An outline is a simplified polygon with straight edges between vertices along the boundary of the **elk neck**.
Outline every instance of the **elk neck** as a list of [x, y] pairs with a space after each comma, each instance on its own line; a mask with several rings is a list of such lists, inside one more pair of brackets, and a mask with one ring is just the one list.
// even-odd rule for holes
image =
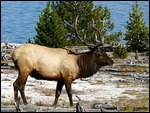
[[99, 70], [100, 66], [96, 65], [98, 64], [96, 63], [92, 53], [85, 53], [78, 55], [78, 58], [77, 63], [79, 67], [80, 73], [79, 71], [79, 76], [80, 78], [84, 78], [92, 76], [94, 74]]

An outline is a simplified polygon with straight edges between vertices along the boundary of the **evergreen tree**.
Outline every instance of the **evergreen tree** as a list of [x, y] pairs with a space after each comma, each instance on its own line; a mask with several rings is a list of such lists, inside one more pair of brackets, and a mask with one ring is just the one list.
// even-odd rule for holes
[[124, 40], [127, 40], [126, 46], [127, 44], [127, 50], [130, 51], [134, 51], [134, 53], [137, 49], [139, 52], [143, 52], [149, 49], [148, 43], [149, 37], [149, 30], [144, 21], [143, 17], [144, 13], [140, 10], [142, 9], [139, 5], [137, 1], [136, 2], [132, 7], [133, 12], [129, 12], [129, 21], [127, 21], [127, 25], [125, 27], [127, 30], [126, 31]]
[[28, 43], [32, 43], [29, 37], [27, 44]]
[[127, 58], [128, 54], [125, 48], [126, 47], [124, 47], [120, 45], [119, 47], [118, 45], [117, 49], [116, 47], [113, 53], [113, 56], [116, 58], [121, 58], [122, 59]]
[[[79, 15], [78, 24], [78, 29], [80, 33], [80, 36], [84, 37], [83, 36], [86, 31], [85, 30], [83, 31], [84, 28], [87, 27], [87, 24], [90, 20], [89, 16], [91, 13], [91, 12], [93, 5], [91, 1], [83, 2], [85, 1], [55, 1], [57, 2], [52, 2], [53, 6], [55, 7], [58, 14], [61, 18], [62, 20], [66, 20], [68, 23], [73, 24], [74, 24], [75, 20], [77, 15]], [[71, 28], [71, 27], [67, 25], [62, 21], [62, 22], [64, 26], [67, 30], [68, 31], [69, 39], [70, 43], [72, 43], [72, 45], [76, 45], [76, 44], [78, 45], [82, 44], [78, 39], [75, 33], [74, 29]], [[80, 31], [82, 30], [83, 32]]]
[[[110, 32], [114, 27], [114, 22], [113, 24], [110, 20], [110, 12], [107, 7], [101, 7], [103, 6], [95, 7], [94, 6], [93, 1], [58, 1], [52, 2], [53, 6], [55, 7], [58, 14], [61, 18], [62, 20], [66, 20], [68, 23], [73, 24], [74, 24], [77, 14], [79, 17], [78, 22], [78, 26], [77, 26], [80, 36], [83, 37], [86, 33], [86, 42], [91, 43], [97, 43], [95, 40], [95, 35], [99, 36], [97, 37], [106, 37], [106, 33], [107, 35], [107, 39], [109, 40], [108, 32]], [[73, 43], [71, 44], [80, 45], [81, 43], [78, 39], [75, 33], [74, 29], [70, 28], [71, 27], [64, 24], [65, 28], [68, 30], [69, 38], [69, 40]], [[93, 24], [93, 19], [94, 21], [94, 25], [100, 33], [100, 34], [90, 26]], [[119, 37], [114, 37], [118, 35], [115, 35], [113, 38], [118, 41], [121, 41], [117, 39]], [[100, 38], [97, 40], [101, 41], [101, 39]]]
[[35, 29], [37, 33], [38, 34], [34, 37], [34, 42], [37, 44], [50, 47], [62, 47], [66, 45], [67, 41], [67, 34], [66, 29], [65, 31], [63, 27], [61, 23], [60, 25], [60, 19], [55, 10], [52, 6], [51, 8], [50, 1], [48, 1], [45, 9], [42, 11], [40, 16], [39, 17], [39, 22], [37, 23], [37, 27]]

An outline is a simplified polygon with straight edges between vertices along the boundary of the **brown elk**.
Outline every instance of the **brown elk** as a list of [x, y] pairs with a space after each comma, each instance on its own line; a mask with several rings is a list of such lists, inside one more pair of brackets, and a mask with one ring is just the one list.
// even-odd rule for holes
[[[52, 80], [57, 81], [56, 91], [54, 103], [53, 105], [56, 106], [57, 102], [62, 90], [62, 86], [63, 88], [64, 84], [69, 98], [70, 106], [74, 105], [73, 104], [72, 97], [72, 92], [71, 85], [73, 81], [79, 78], [83, 78], [92, 76], [94, 74], [98, 71], [101, 66], [111, 65], [113, 64], [113, 60], [102, 50], [101, 49], [101, 44], [98, 44], [95, 46], [88, 45], [85, 41], [81, 39], [77, 30], [77, 21], [78, 17], [77, 15], [76, 21], [73, 27], [74, 28], [78, 38], [85, 44], [89, 47], [90, 51], [82, 53], [76, 53], [73, 51], [69, 49], [63, 48], [50, 48], [38, 45], [32, 44], [24, 44], [18, 47], [13, 51], [12, 56], [13, 61], [15, 65], [19, 72], [18, 77], [14, 83], [13, 82], [14, 92], [14, 96], [16, 103], [18, 99], [18, 91], [19, 89], [24, 104], [27, 104], [27, 102], [24, 91], [27, 78], [30, 75], [35, 78], [41, 80]], [[66, 21], [66, 24], [71, 25], [67, 23]]]

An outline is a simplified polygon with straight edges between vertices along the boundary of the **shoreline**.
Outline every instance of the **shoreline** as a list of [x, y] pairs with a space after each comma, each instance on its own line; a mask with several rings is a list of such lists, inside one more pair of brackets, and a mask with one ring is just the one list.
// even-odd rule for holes
[[[18, 46], [23, 44], [17, 43], [8, 43], [8, 45], [13, 45]], [[6, 42], [2, 42], [1, 45], [1, 47], [5, 45]]]

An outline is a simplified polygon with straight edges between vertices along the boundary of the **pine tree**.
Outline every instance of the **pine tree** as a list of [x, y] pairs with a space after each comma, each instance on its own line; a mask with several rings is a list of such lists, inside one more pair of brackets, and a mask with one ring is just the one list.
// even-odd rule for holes
[[128, 54], [125, 48], [126, 47], [124, 47], [120, 45], [119, 47], [118, 45], [117, 49], [116, 47], [113, 53], [113, 56], [116, 58], [121, 58], [122, 59], [127, 58]]
[[[81, 38], [82, 36], [83, 38], [86, 33], [86, 39], [85, 41], [89, 43], [96, 43], [95, 39], [95, 35], [98, 35], [96, 36], [100, 37], [107, 37], [108, 41], [109, 40], [109, 36], [108, 35], [106, 36], [107, 33], [114, 29], [114, 25], [110, 20], [110, 12], [108, 8], [106, 7], [98, 6], [100, 7], [94, 7], [93, 1], [58, 1], [60, 2], [56, 1], [51, 3], [53, 4], [54, 8], [55, 7], [58, 14], [61, 18], [62, 19], [64, 19], [69, 22], [67, 23], [73, 24], [75, 21], [77, 15], [79, 16], [78, 23], [78, 30], [80, 34]], [[70, 26], [66, 26], [64, 23], [65, 28], [68, 30], [69, 38], [69, 39], [72, 43], [73, 44], [78, 45], [82, 44], [78, 39], [75, 33], [74, 29], [70, 28]], [[93, 22], [94, 19], [94, 24], [95, 28], [96, 28], [100, 31], [100, 36], [99, 35], [99, 33], [92, 28], [91, 26]], [[119, 37], [115, 37], [118, 35], [113, 36], [113, 38], [118, 41], [121, 41], [117, 39]], [[100, 41], [101, 41], [101, 39], [97, 39]], [[112, 39], [112, 36], [111, 37]]]
[[[74, 24], [75, 20], [77, 15], [79, 15], [78, 25], [78, 29], [80, 33], [80, 36], [83, 36], [86, 31], [85, 30], [83, 31], [84, 27], [88, 27], [87, 26], [86, 24], [90, 21], [89, 14], [90, 16], [91, 12], [93, 5], [91, 1], [83, 2], [85, 1], [58, 1], [60, 2], [56, 1], [58, 2], [52, 2], [53, 6], [55, 7], [58, 14], [61, 18], [62, 19], [66, 20], [67, 21], [69, 22], [67, 23]], [[74, 29], [70, 28], [71, 27], [64, 24], [66, 23], [63, 23], [63, 20], [62, 22], [64, 26], [67, 30], [68, 31], [69, 39], [70, 43], [72, 43], [72, 45], [80, 45], [82, 44], [78, 39], [75, 33]], [[83, 32], [81, 32], [82, 29]]]
[[29, 37], [27, 44], [28, 43], [32, 43]]
[[38, 34], [34, 37], [34, 42], [37, 44], [50, 47], [62, 47], [66, 45], [67, 41], [67, 34], [66, 29], [65, 31], [63, 27], [61, 23], [60, 25], [60, 19], [55, 10], [52, 6], [51, 8], [50, 1], [48, 1], [45, 9], [42, 10], [44, 11], [42, 11], [40, 16], [39, 17], [39, 22], [37, 22], [37, 27], [35, 29], [37, 33]]
[[137, 49], [139, 52], [143, 52], [147, 50], [148, 50], [149, 46], [148, 47], [149, 32], [148, 28], [145, 23], [143, 17], [144, 13], [140, 10], [142, 9], [139, 5], [137, 1], [136, 2], [132, 7], [133, 12], [129, 12], [129, 21], [127, 21], [127, 25], [124, 27], [128, 30], [126, 30], [124, 41], [125, 40], [127, 41], [126, 46], [127, 44], [127, 50], [130, 51], [134, 51], [134, 53]]

